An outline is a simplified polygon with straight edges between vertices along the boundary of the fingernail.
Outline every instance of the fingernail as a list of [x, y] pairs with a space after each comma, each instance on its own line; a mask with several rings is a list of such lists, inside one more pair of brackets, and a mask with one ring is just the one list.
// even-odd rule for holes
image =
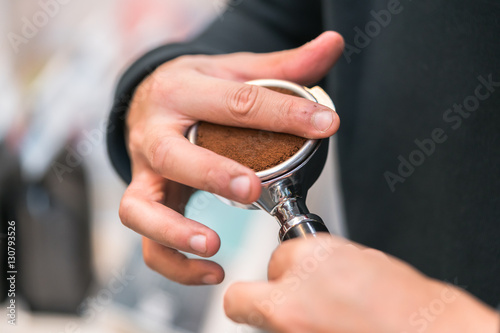
[[317, 112], [313, 115], [312, 120], [313, 125], [317, 130], [321, 132], [325, 132], [332, 126], [334, 117], [333, 115], [333, 111], [327, 110], [323, 110]]
[[206, 253], [207, 249], [207, 244], [206, 246], [207, 241], [206, 236], [202, 235], [195, 235], [197, 236], [193, 236], [190, 240], [190, 247], [195, 251], [199, 253]]
[[233, 195], [238, 198], [242, 200], [244, 200], [248, 198], [250, 194], [250, 178], [247, 176], [239, 176], [231, 180], [230, 185], [230, 189]]
[[202, 278], [202, 282], [207, 285], [213, 285], [218, 283], [218, 280], [216, 276], [212, 274], [208, 274], [210, 275], [207, 275]]

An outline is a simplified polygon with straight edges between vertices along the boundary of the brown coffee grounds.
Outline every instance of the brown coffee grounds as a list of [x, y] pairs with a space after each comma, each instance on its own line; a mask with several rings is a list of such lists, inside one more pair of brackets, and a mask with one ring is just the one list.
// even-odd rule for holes
[[283, 94], [295, 96], [300, 97], [302, 97], [292, 91], [284, 88], [278, 87], [266, 87], [266, 88], [274, 91], [279, 92]]
[[[288, 134], [259, 130], [218, 125], [204, 122], [200, 122], [197, 132], [196, 144], [212, 151], [218, 154], [232, 159], [252, 169], [257, 172], [265, 170], [275, 166], [287, 160], [297, 152], [305, 143], [307, 139]], [[286, 89], [274, 87], [270, 89], [283, 93], [297, 96], [295, 93]]]

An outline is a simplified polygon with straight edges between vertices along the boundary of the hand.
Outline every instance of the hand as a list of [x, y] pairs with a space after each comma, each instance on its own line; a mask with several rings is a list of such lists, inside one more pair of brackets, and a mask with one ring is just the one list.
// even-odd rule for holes
[[426, 277], [405, 263], [374, 249], [368, 249], [346, 240], [321, 234], [318, 238], [288, 240], [276, 250], [271, 259], [268, 272], [269, 282], [238, 283], [231, 286], [226, 292], [225, 301], [226, 314], [236, 322], [249, 324], [274, 332], [297, 333], [301, 332], [330, 333], [422, 333], [469, 332], [498, 333], [499, 319], [496, 313], [460, 289]]
[[266, 78], [284, 79], [306, 85], [316, 82], [326, 74], [342, 53], [343, 40], [336, 32], [325, 32], [315, 40], [296, 49], [266, 54], [241, 53], [212, 56], [183, 56], [162, 65], [147, 78], [136, 90], [127, 119], [128, 146], [132, 167], [132, 182], [124, 194], [120, 207], [120, 218], [125, 225], [143, 235], [143, 253], [146, 264], [168, 278], [184, 284], [213, 284], [222, 282], [225, 273], [219, 265], [211, 261], [196, 259], [187, 259], [179, 250], [209, 258], [218, 251], [220, 243], [218, 235], [212, 230], [201, 224], [182, 216], [182, 212], [193, 188], [209, 191], [242, 203], [253, 203], [260, 195], [260, 181], [252, 170], [224, 157], [189, 143], [184, 136], [188, 128], [199, 120], [228, 125], [291, 133], [310, 138], [323, 138], [333, 135], [339, 127], [339, 119], [336, 113], [326, 107], [301, 98], [284, 95], [265, 88], [243, 84], [247, 80]]

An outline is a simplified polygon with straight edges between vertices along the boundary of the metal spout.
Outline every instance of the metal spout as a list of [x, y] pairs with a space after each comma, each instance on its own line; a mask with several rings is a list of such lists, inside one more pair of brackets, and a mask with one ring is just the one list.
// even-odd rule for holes
[[310, 213], [306, 205], [306, 200], [307, 192], [319, 176], [323, 168], [327, 156], [328, 146], [328, 140], [321, 140], [310, 154], [302, 163], [286, 173], [278, 176], [268, 181], [262, 183], [262, 192], [260, 198], [253, 204], [259, 208], [266, 211], [275, 218], [280, 225], [279, 239], [281, 242], [291, 238], [313, 236], [320, 232], [329, 232], [320, 216]]

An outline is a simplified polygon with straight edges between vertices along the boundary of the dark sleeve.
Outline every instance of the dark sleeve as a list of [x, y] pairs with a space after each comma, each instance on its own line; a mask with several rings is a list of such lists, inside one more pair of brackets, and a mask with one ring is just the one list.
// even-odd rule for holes
[[160, 65], [179, 56], [189, 54], [217, 54], [243, 51], [254, 52], [269, 52], [296, 47], [312, 39], [322, 31], [321, 13], [321, 0], [232, 0], [224, 13], [215, 18], [214, 22], [201, 34], [190, 42], [179, 44], [169, 44], [153, 50], [146, 54], [137, 61], [124, 73], [117, 86], [114, 102], [109, 118], [107, 130], [107, 144], [109, 156], [114, 167], [118, 173], [128, 184], [131, 180], [131, 172], [130, 161], [124, 139], [124, 129], [126, 113], [136, 88], [142, 81]]

